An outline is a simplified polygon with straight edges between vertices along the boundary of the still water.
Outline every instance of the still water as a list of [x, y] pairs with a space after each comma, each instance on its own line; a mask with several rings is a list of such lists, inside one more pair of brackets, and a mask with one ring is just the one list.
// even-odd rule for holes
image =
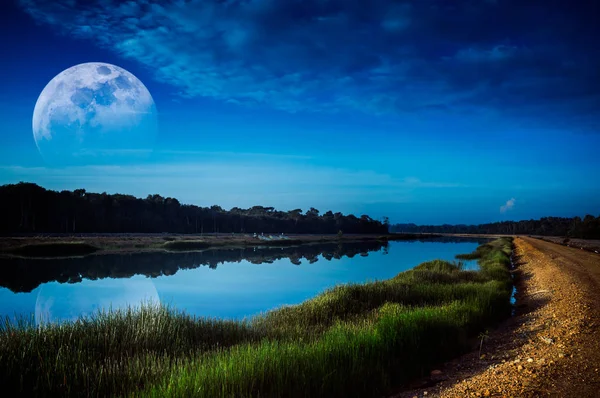
[[[0, 316], [35, 316], [36, 320], [68, 320], [93, 313], [99, 309], [118, 308], [138, 305], [143, 301], [161, 302], [197, 316], [236, 319], [246, 318], [283, 305], [298, 304], [337, 284], [352, 283], [388, 279], [425, 261], [436, 259], [454, 260], [455, 254], [472, 252], [477, 246], [477, 241], [418, 241], [381, 243], [377, 242], [308, 245], [284, 248], [259, 247], [255, 248], [210, 250], [191, 253], [142, 253], [126, 255], [95, 255], [79, 258], [44, 260], [0, 259]], [[467, 262], [467, 268], [476, 268], [476, 262]]]

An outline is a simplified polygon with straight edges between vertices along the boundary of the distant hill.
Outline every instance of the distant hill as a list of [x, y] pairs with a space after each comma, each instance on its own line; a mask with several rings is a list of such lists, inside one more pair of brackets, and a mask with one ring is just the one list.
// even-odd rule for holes
[[437, 225], [396, 224], [390, 226], [390, 232], [423, 233], [455, 233], [478, 234], [513, 234], [532, 235], [555, 236], [566, 236], [576, 238], [600, 239], [600, 216], [596, 217], [587, 214], [583, 219], [579, 217], [568, 218], [556, 217], [546, 217], [536, 220], [509, 221], [474, 225]]
[[333, 234], [341, 231], [346, 234], [383, 234], [388, 232], [388, 225], [364, 215], [358, 217], [330, 211], [320, 214], [319, 210], [312, 208], [304, 212], [300, 209], [279, 212], [272, 207], [255, 206], [248, 209], [234, 208], [228, 211], [216, 205], [209, 207], [181, 204], [176, 198], [149, 195], [144, 199], [122, 194], [90, 193], [83, 189], [59, 192], [45, 189], [34, 183], [20, 183], [0, 186], [0, 208], [2, 212], [1, 234], [42, 232], [55, 233], [204, 233], [296, 233]]

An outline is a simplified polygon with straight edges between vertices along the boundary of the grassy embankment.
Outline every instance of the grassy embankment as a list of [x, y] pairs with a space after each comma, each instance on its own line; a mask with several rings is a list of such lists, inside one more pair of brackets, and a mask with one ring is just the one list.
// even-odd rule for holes
[[510, 314], [511, 277], [508, 270], [511, 242], [506, 238], [480, 246], [474, 256], [479, 257], [480, 271], [463, 271], [460, 264], [437, 260], [424, 263], [389, 280], [370, 283], [337, 286], [299, 305], [275, 310], [245, 322], [199, 319], [162, 307], [147, 306], [143, 309], [100, 314], [71, 323], [36, 327], [25, 321], [15, 324], [5, 320], [0, 326], [0, 384], [7, 391], [50, 396], [108, 395], [169, 396], [379, 396], [391, 387], [405, 382], [430, 370], [432, 366], [472, 347], [472, 337]]

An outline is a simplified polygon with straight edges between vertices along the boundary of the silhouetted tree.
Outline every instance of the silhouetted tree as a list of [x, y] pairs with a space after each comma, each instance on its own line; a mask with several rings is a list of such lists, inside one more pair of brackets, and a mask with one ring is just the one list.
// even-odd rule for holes
[[596, 239], [600, 238], [600, 216], [586, 215], [583, 220], [579, 217], [568, 218], [560, 217], [545, 217], [537, 220], [508, 221], [476, 225], [425, 225], [419, 226], [415, 224], [395, 224], [390, 227], [390, 232], [423, 233], [457, 233], [480, 234], [510, 234], [533, 235], [558, 236], [566, 236], [576, 238], [585, 238]]
[[352, 215], [347, 216], [329, 211], [320, 216], [318, 209], [310, 208], [304, 216], [301, 209], [296, 209], [285, 212], [276, 210], [272, 207], [254, 206], [248, 209], [233, 208], [228, 212], [216, 204], [209, 208], [192, 205], [182, 205], [177, 199], [169, 197], [165, 198], [158, 194], [149, 195], [144, 199], [122, 194], [92, 193], [82, 189], [58, 192], [45, 189], [29, 182], [0, 186], [0, 202], [4, 216], [0, 225], [0, 234], [43, 232], [78, 233], [95, 232], [120, 233], [128, 232], [143, 233], [167, 232], [172, 233], [204, 233], [207, 221], [208, 231], [226, 233], [236, 232], [293, 233], [315, 233], [334, 234], [341, 230], [345, 233], [387, 234], [387, 226], [380, 221], [376, 221], [365, 215], [359, 219]]

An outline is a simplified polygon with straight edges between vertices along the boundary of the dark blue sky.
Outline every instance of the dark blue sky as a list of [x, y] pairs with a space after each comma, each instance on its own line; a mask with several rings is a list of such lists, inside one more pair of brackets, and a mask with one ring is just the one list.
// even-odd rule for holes
[[[22, 0], [2, 3], [0, 15], [0, 183], [31, 181], [52, 189], [76, 189], [129, 193], [140, 196], [158, 192], [194, 204], [248, 207], [259, 204], [287, 210], [299, 207], [390, 217], [393, 222], [437, 223], [465, 223], [600, 213], [600, 46], [600, 2], [484, 0], [470, 1], [276, 1], [272, 0], [212, 1]], [[113, 63], [131, 72], [145, 84], [155, 100], [161, 132], [151, 158], [136, 164], [82, 165], [58, 168], [45, 164], [36, 147], [31, 126], [33, 108], [42, 89], [55, 76], [72, 65], [94, 61]]]

